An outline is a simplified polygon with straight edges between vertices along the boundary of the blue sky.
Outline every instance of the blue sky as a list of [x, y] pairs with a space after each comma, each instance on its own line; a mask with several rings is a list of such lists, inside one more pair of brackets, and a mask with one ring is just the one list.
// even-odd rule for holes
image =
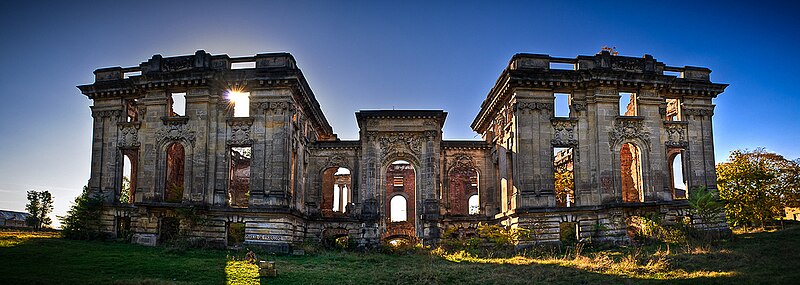
[[165, 56], [191, 54], [201, 48], [211, 53], [241, 56], [282, 51], [293, 53], [334, 129], [344, 139], [358, 138], [354, 112], [360, 109], [443, 109], [449, 112], [444, 138], [469, 139], [478, 137], [469, 127], [483, 100], [512, 55], [519, 52], [544, 53], [561, 57], [596, 54], [602, 46], [614, 46], [624, 56], [650, 55], [671, 66], [696, 65], [712, 69], [712, 81], [732, 84], [717, 100], [714, 125], [717, 162], [724, 160], [732, 149], [764, 147], [793, 159], [800, 157], [799, 99], [793, 86], [800, 61], [800, 17], [794, 15], [800, 5], [783, 1], [736, 2], [664, 1], [643, 4], [635, 1], [519, 1], [421, 1], [213, 1], [181, 2], [158, 1], [39, 3], [4, 1], [0, 8], [0, 209], [24, 210], [25, 190], [50, 190], [56, 200], [56, 214], [63, 214], [89, 177], [91, 129], [90, 102], [74, 86], [92, 82], [95, 68], [114, 66], [134, 66], [158, 53]]

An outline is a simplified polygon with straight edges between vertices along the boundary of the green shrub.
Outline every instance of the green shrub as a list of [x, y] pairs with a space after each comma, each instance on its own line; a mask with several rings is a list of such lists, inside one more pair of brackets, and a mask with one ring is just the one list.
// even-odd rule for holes
[[102, 210], [103, 196], [90, 195], [88, 186], [85, 186], [81, 195], [76, 198], [67, 215], [58, 217], [62, 223], [62, 236], [71, 239], [97, 239], [103, 237], [99, 230], [99, 222]]

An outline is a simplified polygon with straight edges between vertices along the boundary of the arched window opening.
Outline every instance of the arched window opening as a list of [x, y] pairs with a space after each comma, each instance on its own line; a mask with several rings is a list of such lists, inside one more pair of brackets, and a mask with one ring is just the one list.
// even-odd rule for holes
[[451, 169], [448, 175], [448, 190], [447, 194], [448, 204], [448, 213], [451, 215], [468, 215], [470, 212], [470, 205], [468, 202], [469, 197], [478, 193], [478, 173], [473, 167], [459, 166]]
[[620, 171], [621, 175], [622, 197], [623, 202], [644, 202], [643, 196], [641, 152], [637, 146], [631, 143], [624, 143], [620, 150]]
[[574, 159], [573, 148], [554, 148], [554, 155], [553, 159], [554, 171], [554, 184], [556, 196], [556, 206], [561, 207], [570, 207], [574, 205], [575, 199], [574, 166]]
[[340, 167], [332, 167], [324, 170], [322, 174], [322, 212], [323, 216], [330, 216], [343, 213], [347, 211], [347, 207], [351, 202], [352, 197], [351, 188], [351, 173], [348, 168]]
[[251, 161], [252, 147], [230, 147], [230, 154], [229, 185], [229, 203], [231, 207], [237, 207], [244, 208], [248, 207], [250, 184]]
[[164, 199], [167, 202], [180, 202], [182, 199], [184, 191], [184, 175], [185, 153], [184, 147], [179, 143], [172, 143], [167, 147], [166, 162], [166, 177]]
[[391, 198], [390, 206], [391, 212], [391, 222], [400, 222], [407, 221], [407, 202], [406, 198], [401, 195], [396, 195]]
[[476, 215], [480, 213], [479, 196], [476, 194], [473, 195], [468, 198], [469, 211], [469, 215]]
[[675, 199], [686, 199], [688, 196], [688, 187], [686, 179], [685, 181], [683, 166], [682, 149], [676, 149], [668, 151], [672, 153], [671, 157], [670, 170], [671, 178], [670, 182], [672, 187], [673, 193]]
[[123, 151], [123, 162], [121, 182], [121, 187], [119, 193], [118, 199], [120, 203], [134, 203], [134, 193], [136, 186], [136, 176], [138, 160], [136, 157], [135, 151]]

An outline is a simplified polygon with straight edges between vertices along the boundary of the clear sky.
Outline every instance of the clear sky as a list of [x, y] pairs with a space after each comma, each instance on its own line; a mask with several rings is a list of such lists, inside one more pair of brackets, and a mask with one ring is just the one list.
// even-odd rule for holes
[[800, 157], [799, 97], [795, 87], [800, 63], [800, 6], [794, 1], [719, 1], [656, 1], [647, 5], [634, 1], [520, 1], [444, 1], [316, 1], [204, 1], [139, 1], [111, 1], [42, 3], [38, 1], [3, 1], [0, 10], [0, 209], [24, 210], [26, 190], [50, 190], [56, 201], [55, 213], [62, 216], [89, 177], [91, 130], [90, 101], [74, 86], [93, 82], [93, 70], [105, 66], [134, 66], [156, 54], [167, 56], [192, 54], [200, 48], [214, 54], [245, 56], [259, 53], [285, 51], [293, 54], [315, 93], [328, 119], [341, 139], [358, 138], [354, 112], [360, 109], [443, 109], [449, 112], [444, 138], [469, 139], [478, 137], [469, 127], [481, 103], [513, 53], [544, 53], [561, 57], [596, 54], [602, 46], [615, 46], [622, 56], [652, 55], [658, 60], [672, 66], [694, 65], [712, 68], [712, 81], [732, 84], [718, 99], [714, 120], [716, 159], [722, 162], [732, 149], [764, 147], [793, 159]]

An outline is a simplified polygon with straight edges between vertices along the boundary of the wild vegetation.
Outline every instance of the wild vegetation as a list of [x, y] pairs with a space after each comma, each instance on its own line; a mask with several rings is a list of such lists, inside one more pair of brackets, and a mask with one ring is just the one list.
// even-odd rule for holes
[[26, 204], [26, 210], [30, 215], [26, 221], [26, 224], [36, 230], [42, 229], [44, 227], [48, 227], [52, 221], [48, 216], [53, 210], [53, 202], [52, 195], [47, 191], [37, 191], [31, 190], [27, 192], [28, 204]]
[[717, 165], [716, 170], [720, 198], [725, 202], [726, 214], [729, 224], [733, 226], [757, 226], [761, 227], [783, 216], [785, 207], [800, 207], [800, 160], [789, 160], [778, 154], [769, 152], [761, 148], [752, 151], [744, 150], [732, 151], [728, 161]]
[[463, 251], [450, 253], [440, 250], [411, 250], [394, 253], [357, 253], [340, 250], [323, 250], [303, 256], [280, 256], [259, 254], [260, 258], [276, 262], [279, 277], [272, 279], [258, 279], [256, 265], [244, 261], [246, 251], [190, 249], [178, 252], [164, 247], [146, 247], [123, 243], [59, 239], [57, 234], [49, 232], [0, 232], [0, 284], [224, 284], [384, 284], [533, 284], [537, 283], [570, 284], [666, 283], [673, 284], [763, 284], [792, 283], [800, 279], [800, 271], [795, 270], [800, 264], [800, 238], [800, 226], [791, 226], [782, 231], [739, 232], [731, 240], [708, 246], [682, 246], [663, 242], [634, 247], [611, 248], [574, 246], [505, 257], [481, 256]]

